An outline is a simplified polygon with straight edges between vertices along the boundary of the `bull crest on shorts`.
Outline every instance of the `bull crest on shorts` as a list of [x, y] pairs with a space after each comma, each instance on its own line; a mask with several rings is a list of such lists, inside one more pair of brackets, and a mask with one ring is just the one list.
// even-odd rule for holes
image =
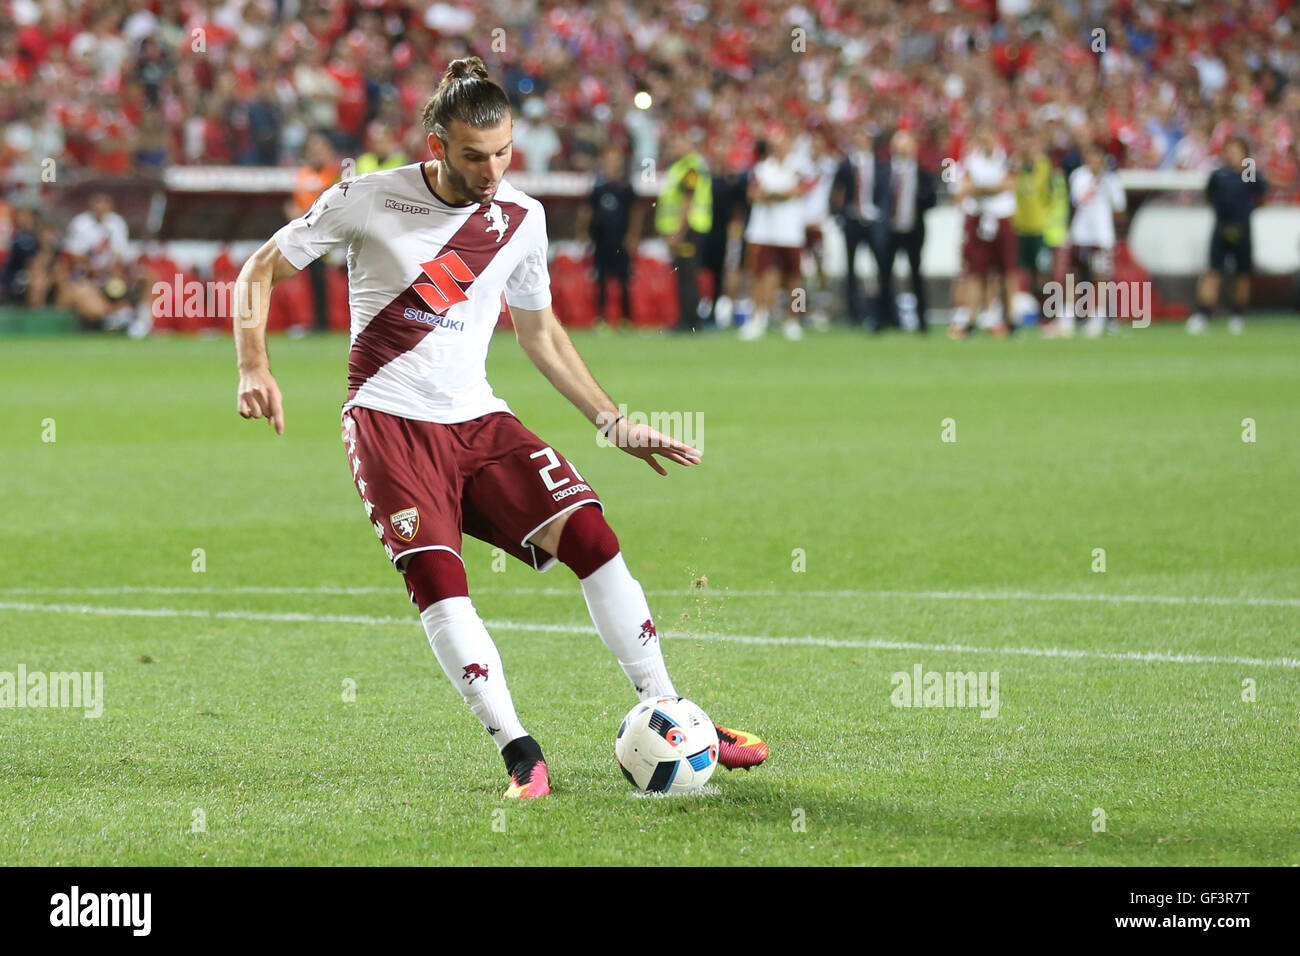
[[412, 507], [397, 512], [390, 515], [390, 523], [396, 535], [404, 541], [408, 542], [412, 540], [418, 531], [419, 523], [418, 508]]

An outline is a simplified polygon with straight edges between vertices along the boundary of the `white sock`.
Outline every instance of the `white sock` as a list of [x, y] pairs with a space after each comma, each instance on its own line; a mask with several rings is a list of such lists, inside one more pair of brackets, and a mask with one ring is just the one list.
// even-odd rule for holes
[[616, 658], [642, 700], [664, 696], [678, 696], [667, 673], [660, 644], [643, 590], [630, 573], [621, 552], [580, 582], [589, 611], [600, 637]]
[[953, 325], [958, 327], [965, 328], [969, 327], [970, 323], [970, 310], [966, 307], [959, 307], [954, 310], [953, 317]]
[[500, 750], [510, 742], [527, 734], [517, 717], [502, 666], [500, 655], [468, 596], [445, 598], [429, 606], [420, 615], [433, 652], [447, 676], [460, 692], [472, 711], [481, 720]]
[[733, 306], [729, 297], [723, 295], [718, 297], [715, 304], [714, 313], [715, 321], [718, 327], [723, 328], [727, 328], [732, 324], [733, 310]]

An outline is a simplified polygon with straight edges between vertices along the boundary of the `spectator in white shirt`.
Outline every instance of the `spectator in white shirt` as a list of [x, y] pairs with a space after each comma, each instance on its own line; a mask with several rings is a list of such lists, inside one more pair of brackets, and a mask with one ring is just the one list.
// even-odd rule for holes
[[[1125, 192], [1116, 174], [1107, 168], [1105, 151], [1098, 144], [1092, 143], [1085, 148], [1085, 164], [1072, 172], [1069, 181], [1070, 196], [1074, 211], [1069, 232], [1070, 268], [1075, 270], [1081, 280], [1093, 283], [1109, 281], [1114, 275], [1115, 217], [1126, 209]], [[1084, 329], [1085, 336], [1095, 338], [1104, 333], [1107, 321], [1105, 296], [1096, 293], [1091, 300], [1095, 303]], [[1074, 330], [1073, 310], [1067, 307], [1061, 319], [1061, 332], [1067, 336]]]
[[91, 196], [90, 208], [74, 217], [69, 225], [63, 247], [65, 262], [56, 271], [58, 283], [55, 306], [75, 311], [87, 328], [122, 329], [135, 314], [130, 302], [135, 280], [128, 244], [128, 230], [125, 220], [114, 211], [111, 198], [105, 192]]

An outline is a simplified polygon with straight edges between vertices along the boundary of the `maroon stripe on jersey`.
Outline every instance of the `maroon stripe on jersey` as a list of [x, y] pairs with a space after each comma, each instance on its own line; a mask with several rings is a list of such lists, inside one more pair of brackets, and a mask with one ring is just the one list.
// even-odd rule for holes
[[[430, 284], [430, 278], [422, 271], [415, 281], [378, 312], [353, 343], [349, 355], [349, 377], [348, 400], [353, 399], [361, 387], [382, 368], [397, 357], [415, 348], [434, 329], [430, 325], [404, 318], [403, 313], [408, 307], [427, 313], [432, 309], [416, 287]], [[499, 251], [506, 246], [525, 218], [527, 211], [523, 206], [508, 202], [496, 202], [508, 220], [503, 234], [489, 222], [483, 211], [474, 211], [432, 260], [454, 250], [476, 278], [482, 274]], [[458, 287], [465, 291], [474, 283], [471, 281]]]

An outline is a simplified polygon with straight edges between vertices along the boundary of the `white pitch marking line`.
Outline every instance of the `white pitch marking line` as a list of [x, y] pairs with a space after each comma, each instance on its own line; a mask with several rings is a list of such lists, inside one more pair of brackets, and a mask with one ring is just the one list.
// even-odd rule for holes
[[[1250, 666], [1278, 667], [1300, 669], [1300, 659], [1228, 657], [1164, 652], [1110, 652], [1054, 648], [1012, 647], [982, 647], [957, 644], [935, 644], [877, 639], [863, 640], [841, 640], [810, 635], [791, 636], [744, 635], [707, 632], [693, 633], [665, 630], [663, 637], [762, 645], [799, 645], [816, 647], [1019, 655], [1032, 657]], [[11, 602], [0, 602], [0, 610], [113, 616], [262, 621], [268, 622], [414, 626], [419, 623], [416, 617], [348, 615], [325, 615], [291, 612], [218, 611], [200, 609], [134, 608]], [[596, 635], [591, 625], [541, 624], [508, 621], [484, 621], [488, 629], [574, 634]]]
[[[1152, 595], [1055, 592], [1021, 592], [862, 590], [849, 589], [800, 591], [771, 589], [687, 589], [647, 589], [646, 595], [657, 597], [681, 597], [694, 596], [752, 598], [850, 598], [871, 599], [1074, 602], [1271, 607], [1300, 607], [1300, 598]], [[134, 594], [185, 594], [303, 595], [352, 596], [401, 594], [401, 587], [289, 587], [255, 586], [220, 588], [194, 587], [119, 586], [74, 588], [64, 587], [0, 589], [0, 595], [91, 595], [100, 596]], [[574, 596], [581, 593], [575, 588], [498, 588], [489, 586], [475, 589], [475, 593], [535, 596]]]

